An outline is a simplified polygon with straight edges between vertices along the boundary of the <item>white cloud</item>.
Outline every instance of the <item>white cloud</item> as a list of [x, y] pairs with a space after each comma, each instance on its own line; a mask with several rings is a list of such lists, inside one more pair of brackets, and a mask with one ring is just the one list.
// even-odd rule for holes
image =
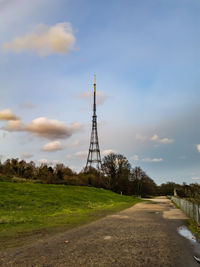
[[59, 163], [59, 161], [57, 160], [52, 160], [52, 161], [45, 159], [41, 159], [37, 161], [41, 164], [51, 165], [55, 165]]
[[25, 51], [33, 51], [37, 53], [41, 56], [46, 56], [50, 54], [67, 54], [70, 50], [74, 49], [74, 47], [76, 40], [70, 23], [66, 22], [62, 23], [58, 23], [51, 27], [43, 25], [37, 25], [36, 30], [21, 37], [17, 37], [11, 41], [3, 44], [4, 50], [17, 52], [17, 53]]
[[197, 147], [197, 151], [200, 152], [200, 144], [199, 144], [195, 147]]
[[30, 124], [26, 126], [26, 130], [31, 133], [39, 137], [41, 137], [49, 139], [61, 139], [69, 137], [73, 134], [72, 133], [80, 129], [81, 127], [82, 126], [78, 123], [73, 123], [71, 126], [71, 127], [66, 126], [66, 124], [57, 120], [48, 119], [44, 117], [40, 117], [33, 120]]
[[161, 138], [156, 134], [155, 134], [151, 137], [150, 138], [142, 135], [138, 133], [136, 135], [136, 140], [144, 141], [148, 140], [159, 143], [168, 144], [173, 142], [173, 139], [167, 138]]
[[66, 126], [64, 122], [62, 122], [55, 120], [48, 119], [44, 117], [40, 117], [33, 120], [30, 124], [26, 126], [27, 131], [32, 133], [37, 136], [42, 137], [49, 139], [65, 138], [70, 136], [71, 134], [71, 130]]
[[76, 152], [75, 155], [77, 157], [86, 157], [88, 155], [88, 151], [78, 151], [80, 152]]
[[83, 128], [83, 124], [82, 126], [79, 122], [75, 122], [73, 123], [72, 123], [71, 127], [71, 131], [74, 132], [74, 131], [78, 131]]
[[15, 120], [19, 120], [19, 118], [15, 115], [14, 115], [10, 109], [3, 109], [5, 110], [1, 110], [0, 113], [0, 120], [4, 120], [8, 121], [13, 120], [13, 121]]
[[50, 139], [50, 140], [57, 139], [63, 139], [69, 137], [75, 132], [79, 130], [83, 127], [80, 123], [76, 122], [71, 124], [71, 126], [67, 126], [64, 122], [58, 121], [59, 120], [48, 119], [44, 117], [40, 117], [35, 119], [29, 124], [23, 124], [20, 120], [16, 120], [16, 121], [12, 120], [8, 121], [7, 125], [1, 128], [8, 131], [25, 131], [30, 133], [38, 137]]
[[145, 162], [161, 162], [164, 160], [161, 158], [143, 158], [142, 161]]
[[192, 177], [192, 180], [200, 180], [200, 177]]
[[130, 159], [134, 161], [138, 161], [139, 160], [139, 156], [137, 155], [133, 155]]
[[28, 153], [24, 152], [21, 156], [22, 159], [28, 159], [34, 156], [33, 155], [33, 154]]
[[158, 135], [154, 134], [156, 135], [154, 135], [149, 139], [152, 141], [159, 141], [159, 139]]
[[161, 143], [168, 144], [173, 142], [173, 139], [167, 138], [162, 138], [164, 139], [160, 139], [159, 142]]
[[116, 151], [112, 149], [106, 149], [108, 150], [103, 150], [102, 154], [104, 155], [102, 156], [106, 156], [112, 153], [116, 153]]
[[136, 135], [136, 140], [144, 141], [148, 138], [147, 137], [142, 135], [138, 133]]
[[19, 131], [25, 131], [25, 125], [23, 124], [22, 123], [20, 120], [11, 120], [9, 121], [8, 121], [7, 125], [3, 126], [2, 129], [3, 129], [10, 132]]
[[52, 141], [54, 142], [47, 143], [47, 144], [43, 146], [42, 150], [47, 152], [51, 152], [56, 151], [64, 149], [63, 148], [60, 142], [61, 141]]
[[156, 134], [154, 135], [149, 139], [152, 141], [158, 142], [159, 143], [168, 144], [173, 142], [173, 139], [167, 138], [161, 138], [163, 139], [159, 138], [160, 137]]
[[[97, 105], [100, 105], [104, 103], [108, 96], [105, 93], [98, 91], [97, 90], [96, 95]], [[92, 99], [94, 94], [92, 90], [88, 91], [86, 91], [80, 94], [75, 96], [77, 98], [78, 98], [86, 100], [90, 100]]]

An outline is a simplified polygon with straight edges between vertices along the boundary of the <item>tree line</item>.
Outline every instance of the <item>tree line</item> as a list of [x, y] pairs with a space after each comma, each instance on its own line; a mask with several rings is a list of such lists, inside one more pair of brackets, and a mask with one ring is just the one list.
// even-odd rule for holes
[[13, 158], [11, 159], [7, 159], [4, 163], [0, 163], [0, 181], [11, 179], [13, 181], [21, 179], [32, 180], [43, 183], [54, 184], [76, 185], [83, 186], [90, 186], [108, 189], [120, 194], [131, 195], [136, 195], [144, 197], [155, 195], [174, 195], [174, 187], [176, 190], [178, 195], [184, 197], [195, 197], [200, 188], [197, 184], [193, 185], [185, 185], [187, 184], [180, 185], [170, 182], [158, 186], [139, 166], [133, 168], [126, 157], [120, 154], [112, 153], [104, 157], [102, 161], [102, 166], [100, 170], [91, 167], [83, 170], [78, 173], [63, 164], [57, 164], [54, 166], [50, 166], [44, 163], [37, 167], [33, 161], [29, 162]]
[[196, 203], [200, 204], [200, 184], [196, 183], [192, 183], [188, 185], [189, 184], [183, 183], [184, 184], [179, 184], [172, 182], [168, 182], [164, 184], [162, 184], [159, 186], [158, 187], [158, 194], [161, 195], [177, 195], [178, 197], [185, 198], [192, 201], [193, 202], [198, 202]]

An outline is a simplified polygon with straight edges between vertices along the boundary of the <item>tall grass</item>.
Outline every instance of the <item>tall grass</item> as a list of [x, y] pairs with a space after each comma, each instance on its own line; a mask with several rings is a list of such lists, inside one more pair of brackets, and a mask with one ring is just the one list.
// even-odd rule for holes
[[108, 190], [100, 189], [89, 187], [72, 186], [39, 184], [27, 183], [0, 182], [0, 240], [6, 238], [19, 236], [32, 233], [36, 231], [46, 231], [61, 227], [67, 229], [104, 216], [109, 213], [123, 209], [131, 206], [139, 201], [139, 199], [127, 196], [122, 196]]

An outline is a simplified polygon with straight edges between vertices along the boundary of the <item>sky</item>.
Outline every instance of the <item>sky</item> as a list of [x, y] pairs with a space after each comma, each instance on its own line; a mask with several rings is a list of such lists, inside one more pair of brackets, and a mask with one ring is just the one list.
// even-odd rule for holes
[[200, 107], [199, 103], [200, 93], [200, 0], [104, 0], [100, 1], [88, 0], [45, 0], [41, 1], [9, 0], [0, 0], [0, 154], [2, 162], [12, 157], [36, 162], [52, 164], [63, 163], [78, 172], [85, 166], [91, 133], [93, 77], [96, 73], [98, 130], [100, 147], [102, 157], [111, 152], [120, 153], [127, 157], [133, 167], [140, 166], [158, 184], [170, 181], [192, 183], [200, 181]]

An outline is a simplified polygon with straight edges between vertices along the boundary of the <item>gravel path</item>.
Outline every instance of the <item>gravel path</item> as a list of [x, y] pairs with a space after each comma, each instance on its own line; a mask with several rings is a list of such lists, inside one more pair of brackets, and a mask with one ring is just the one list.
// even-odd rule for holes
[[116, 266], [167, 267], [190, 267], [200, 266], [195, 261], [193, 256], [198, 255], [197, 248], [189, 241], [177, 233], [177, 227], [184, 224], [185, 215], [178, 209], [173, 206], [170, 201], [163, 197], [154, 199], [149, 203], [139, 203], [132, 207], [117, 214], [108, 216], [95, 222], [82, 226], [43, 240], [36, 240], [30, 244], [19, 248], [8, 249], [4, 251], [0, 251], [0, 266], [18, 266], [22, 267], [37, 266], [108, 266]]

